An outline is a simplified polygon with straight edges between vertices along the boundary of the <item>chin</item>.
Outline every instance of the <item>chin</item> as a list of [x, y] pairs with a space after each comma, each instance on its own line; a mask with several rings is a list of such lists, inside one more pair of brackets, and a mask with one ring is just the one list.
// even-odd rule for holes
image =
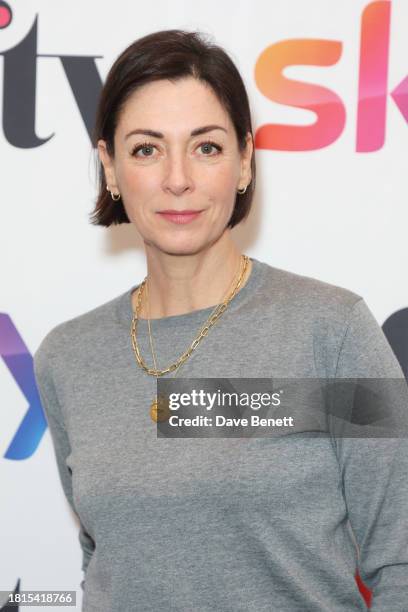
[[160, 251], [169, 255], [177, 255], [181, 256], [194, 255], [199, 253], [205, 250], [206, 245], [196, 245], [198, 246], [191, 245], [187, 246], [187, 245], [183, 246], [179, 245], [156, 245]]
[[184, 256], [197, 254], [209, 248], [216, 240], [205, 240], [191, 237], [190, 239], [183, 239], [175, 240], [174, 236], [166, 240], [162, 239], [157, 241], [150, 241], [149, 244], [158, 250], [169, 255], [177, 255]]

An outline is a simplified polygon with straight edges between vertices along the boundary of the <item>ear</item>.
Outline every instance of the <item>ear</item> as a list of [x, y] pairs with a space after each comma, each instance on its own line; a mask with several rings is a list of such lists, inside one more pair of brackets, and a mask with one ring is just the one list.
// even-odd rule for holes
[[110, 190], [114, 191], [118, 191], [118, 189], [114, 167], [113, 158], [109, 155], [106, 144], [106, 141], [102, 140], [98, 140], [97, 144], [99, 157], [104, 169], [106, 183]]
[[241, 189], [249, 185], [252, 179], [251, 165], [251, 161], [253, 152], [253, 142], [251, 133], [247, 131], [246, 140], [246, 144], [245, 148], [241, 152], [240, 182], [239, 183], [238, 188]]

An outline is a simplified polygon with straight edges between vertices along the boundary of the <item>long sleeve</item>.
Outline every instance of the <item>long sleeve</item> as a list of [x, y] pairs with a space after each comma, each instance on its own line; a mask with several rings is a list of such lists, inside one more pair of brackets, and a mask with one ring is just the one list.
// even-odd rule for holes
[[[358, 438], [341, 438], [336, 441], [337, 451], [343, 485], [343, 492], [348, 510], [349, 520], [359, 548], [359, 574], [373, 593], [371, 612], [406, 612], [408, 607], [408, 440], [403, 437], [376, 438], [363, 436]], [[372, 378], [403, 379], [401, 388], [406, 389], [406, 384], [402, 370], [382, 330], [364, 301], [362, 298], [354, 304], [339, 354], [336, 378]], [[408, 405], [405, 401], [406, 395], [404, 390], [403, 397], [403, 411], [408, 412]]]
[[[78, 517], [73, 500], [72, 481], [72, 476], [70, 468], [66, 465], [66, 460], [71, 451], [68, 435], [64, 426], [62, 413], [52, 378], [51, 363], [50, 355], [46, 351], [47, 343], [45, 339], [35, 354], [33, 360], [33, 365], [36, 382], [45, 416], [49, 427], [59, 474], [63, 489], [66, 497], [71, 507]], [[85, 574], [89, 562], [95, 548], [95, 543], [80, 521], [80, 527], [78, 537], [82, 552], [82, 569]], [[84, 589], [84, 579], [81, 583], [81, 588]]]

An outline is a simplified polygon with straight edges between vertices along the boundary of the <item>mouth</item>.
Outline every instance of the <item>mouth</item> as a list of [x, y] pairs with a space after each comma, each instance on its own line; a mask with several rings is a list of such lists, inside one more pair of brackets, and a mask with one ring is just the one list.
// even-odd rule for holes
[[179, 211], [175, 210], [165, 210], [163, 211], [158, 211], [157, 215], [158, 214], [164, 219], [170, 222], [178, 224], [186, 224], [196, 219], [204, 211], [200, 210], [183, 210]]

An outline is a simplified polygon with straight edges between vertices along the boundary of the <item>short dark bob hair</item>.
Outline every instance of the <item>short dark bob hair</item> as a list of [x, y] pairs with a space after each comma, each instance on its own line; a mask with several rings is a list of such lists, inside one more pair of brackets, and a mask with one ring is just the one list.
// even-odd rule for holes
[[[99, 138], [105, 140], [108, 153], [114, 157], [114, 134], [119, 121], [120, 113], [129, 97], [140, 87], [150, 82], [162, 79], [177, 80], [185, 77], [192, 76], [210, 85], [221, 104], [229, 114], [235, 129], [240, 150], [244, 150], [246, 143], [246, 133], [250, 132], [254, 144], [249, 103], [245, 85], [237, 68], [231, 59], [222, 48], [206, 40], [201, 32], [193, 32], [177, 29], [171, 29], [151, 33], [135, 41], [122, 52], [112, 66], [108, 74], [99, 98], [93, 134], [93, 145], [96, 149]], [[122, 201], [113, 201], [107, 187], [103, 167], [99, 159], [96, 159], [99, 189], [94, 210], [90, 214], [90, 222], [95, 225], [109, 226], [113, 224], [130, 223]], [[251, 162], [252, 179], [244, 194], [237, 193], [233, 212], [227, 226], [232, 228], [249, 215], [255, 187], [255, 156], [253, 151]]]

